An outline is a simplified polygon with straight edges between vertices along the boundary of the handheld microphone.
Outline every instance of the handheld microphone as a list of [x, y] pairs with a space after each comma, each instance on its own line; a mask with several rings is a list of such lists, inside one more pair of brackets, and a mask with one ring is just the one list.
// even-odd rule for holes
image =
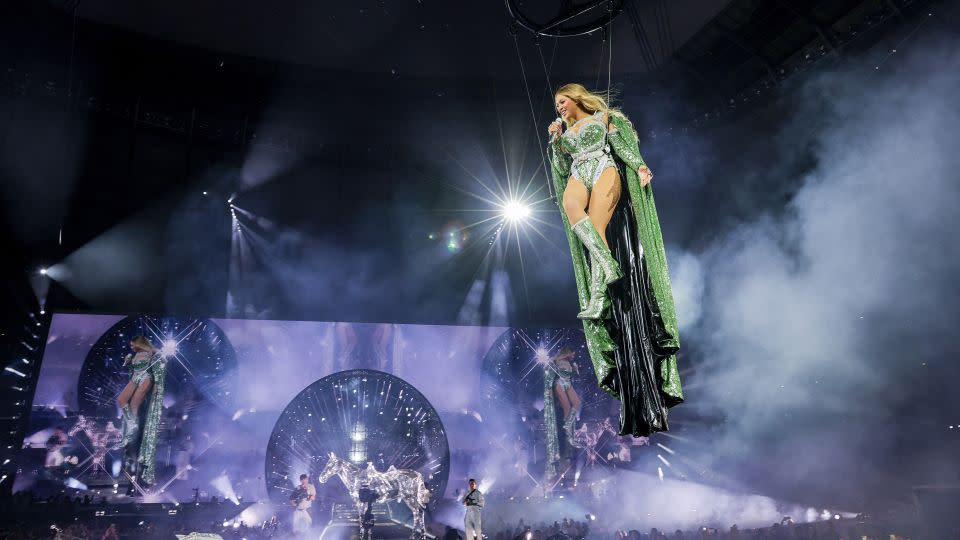
[[563, 133], [562, 132], [563, 121], [561, 117], [557, 117], [554, 122], [555, 123], [559, 123], [561, 126], [561, 132], [552, 134], [549, 142], [554, 143], [559, 135]]

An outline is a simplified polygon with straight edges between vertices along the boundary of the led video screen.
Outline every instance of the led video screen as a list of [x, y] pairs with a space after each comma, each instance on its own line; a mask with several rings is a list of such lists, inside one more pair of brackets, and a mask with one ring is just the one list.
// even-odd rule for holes
[[333, 456], [354, 468], [416, 470], [435, 501], [456, 493], [470, 476], [481, 479], [488, 493], [538, 494], [560, 482], [609, 476], [612, 468], [630, 466], [632, 453], [646, 440], [616, 435], [617, 402], [598, 389], [580, 330], [189, 318], [183, 317], [56, 314], [50, 326], [15, 488], [45, 494], [70, 488], [114, 499], [177, 501], [208, 499], [284, 502], [294, 493], [301, 473], [313, 477], [321, 504], [349, 500], [343, 480], [333, 477], [318, 481]]

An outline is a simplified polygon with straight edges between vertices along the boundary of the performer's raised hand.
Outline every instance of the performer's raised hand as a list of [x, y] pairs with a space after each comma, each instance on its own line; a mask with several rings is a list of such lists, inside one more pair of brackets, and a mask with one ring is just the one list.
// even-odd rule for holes
[[559, 118], [550, 123], [548, 129], [548, 133], [550, 137], [551, 142], [557, 139], [562, 133], [562, 128], [561, 121]]
[[647, 186], [651, 181], [653, 177], [652, 172], [647, 165], [642, 165], [637, 171], [640, 182], [640, 186], [643, 187]]

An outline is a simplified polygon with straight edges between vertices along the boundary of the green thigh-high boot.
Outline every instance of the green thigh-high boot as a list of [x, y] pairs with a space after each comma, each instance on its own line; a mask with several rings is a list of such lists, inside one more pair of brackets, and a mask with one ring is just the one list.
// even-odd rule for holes
[[591, 297], [587, 308], [580, 312], [577, 316], [584, 319], [593, 319], [600, 318], [606, 307], [608, 302], [606, 291], [606, 286], [623, 277], [620, 267], [589, 217], [585, 217], [572, 226], [573, 231], [590, 254], [591, 274], [590, 293]]
[[122, 430], [122, 439], [120, 443], [120, 447], [124, 447], [134, 440], [139, 429], [137, 416], [133, 414], [132, 410], [128, 404], [122, 408], [123, 415]]

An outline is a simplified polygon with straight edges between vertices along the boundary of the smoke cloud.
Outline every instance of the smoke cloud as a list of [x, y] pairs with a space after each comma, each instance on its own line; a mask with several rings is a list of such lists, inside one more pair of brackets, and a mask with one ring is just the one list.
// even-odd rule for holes
[[[747, 143], [738, 168], [724, 170], [725, 176], [767, 179], [766, 184], [729, 185], [730, 200], [759, 202], [760, 212], [719, 233], [697, 254], [671, 251], [677, 299], [688, 339], [702, 351], [702, 361], [690, 382], [687, 406], [708, 417], [721, 419], [704, 454], [714, 468], [787, 496], [819, 496], [860, 503], [904, 493], [866, 493], [880, 485], [906, 486], [957, 473], [944, 451], [914, 438], [942, 435], [947, 426], [932, 425], [928, 413], [957, 403], [947, 380], [956, 380], [957, 368], [948, 361], [956, 347], [950, 328], [958, 317], [956, 276], [960, 263], [955, 237], [960, 221], [960, 187], [956, 180], [960, 157], [960, 110], [954, 104], [960, 92], [960, 59], [954, 39], [923, 43], [878, 69], [861, 61], [811, 78], [790, 99], [794, 110], [771, 143]], [[786, 184], [794, 192], [783, 207], [760, 206], [772, 192]], [[750, 167], [750, 152], [760, 148], [775, 155]], [[805, 174], [788, 176], [788, 169], [804, 159], [813, 163]]]

